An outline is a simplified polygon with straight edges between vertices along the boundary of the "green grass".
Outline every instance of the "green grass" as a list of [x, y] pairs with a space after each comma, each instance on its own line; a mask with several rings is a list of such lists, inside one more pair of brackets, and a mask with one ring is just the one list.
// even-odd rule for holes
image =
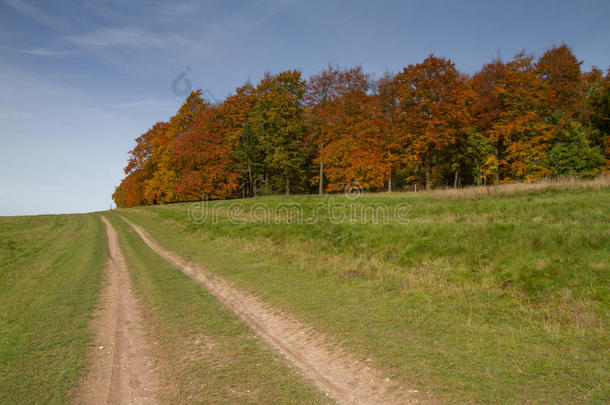
[[[245, 289], [294, 314], [334, 337], [364, 360], [371, 356], [379, 367], [405, 382], [408, 388], [429, 391], [442, 400], [452, 402], [535, 403], [598, 403], [610, 400], [609, 372], [610, 344], [607, 331], [610, 309], [610, 188], [595, 190], [543, 190], [484, 198], [449, 199], [426, 193], [365, 195], [354, 204], [383, 203], [393, 209], [400, 203], [410, 204], [407, 224], [391, 220], [388, 224], [331, 223], [323, 209], [317, 223], [261, 223], [247, 211], [254, 204], [265, 204], [272, 208], [291, 201], [303, 205], [306, 218], [325, 197], [308, 196], [276, 197], [210, 203], [220, 219], [193, 225], [186, 216], [191, 203], [119, 210], [120, 214], [145, 227], [164, 247], [208, 266]], [[243, 203], [243, 210], [235, 210], [244, 223], [231, 223], [225, 217], [232, 203]], [[335, 203], [350, 203], [343, 197], [332, 197]]]
[[128, 225], [110, 212], [108, 216], [119, 235], [120, 246], [126, 258], [132, 280], [148, 321], [154, 331], [152, 335], [164, 379], [169, 382], [163, 394], [163, 400], [173, 403], [244, 403], [259, 404], [263, 403], [300, 404], [326, 403], [330, 402], [326, 397], [303, 380], [249, 330], [240, 320], [221, 305], [207, 291], [152, 251]]
[[97, 216], [92, 215], [70, 215], [0, 218], [0, 403], [6, 404], [51, 403], [62, 404], [69, 401], [83, 368], [84, 352], [91, 336], [87, 326], [96, 303], [103, 267], [106, 261], [106, 245], [102, 224]]

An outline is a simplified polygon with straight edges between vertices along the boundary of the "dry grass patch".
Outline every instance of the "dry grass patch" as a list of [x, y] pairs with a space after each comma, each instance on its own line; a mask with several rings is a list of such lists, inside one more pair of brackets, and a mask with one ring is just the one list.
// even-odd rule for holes
[[500, 197], [513, 195], [526, 194], [548, 191], [589, 190], [599, 190], [610, 187], [610, 175], [601, 175], [593, 179], [580, 179], [572, 177], [552, 179], [546, 179], [534, 182], [525, 183], [521, 182], [507, 183], [497, 185], [481, 186], [472, 186], [461, 188], [455, 188], [439, 190], [434, 190], [427, 193], [431, 198], [440, 199], [444, 198], [455, 199], [476, 199], [490, 197]]

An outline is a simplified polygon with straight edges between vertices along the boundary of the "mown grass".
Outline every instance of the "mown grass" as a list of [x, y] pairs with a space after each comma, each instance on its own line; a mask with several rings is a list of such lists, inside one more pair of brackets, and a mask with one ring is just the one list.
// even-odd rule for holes
[[152, 335], [164, 380], [168, 382], [162, 399], [171, 403], [201, 403], [226, 404], [243, 403], [260, 404], [265, 403], [298, 404], [330, 403], [329, 399], [300, 377], [250, 331], [240, 320], [221, 305], [208, 292], [152, 251], [128, 225], [111, 212], [108, 216], [118, 233], [120, 244], [128, 265], [129, 271], [146, 317], [154, 331]]
[[70, 215], [0, 218], [0, 403], [7, 404], [50, 403], [63, 404], [69, 402], [83, 367], [85, 349], [90, 338], [88, 322], [95, 306], [103, 268], [106, 261], [106, 245], [102, 223], [94, 214], [86, 215]]
[[[408, 221], [389, 220], [386, 224], [329, 221], [327, 211], [322, 210], [316, 222], [295, 224], [273, 208], [291, 202], [301, 204], [306, 218], [329, 197], [312, 196], [276, 197], [209, 203], [208, 209], [216, 209], [217, 220], [194, 224], [186, 215], [192, 203], [119, 210], [122, 215], [143, 226], [166, 248], [206, 265], [265, 300], [291, 312], [340, 341], [362, 359], [369, 357], [412, 389], [428, 390], [440, 399], [451, 402], [536, 403], [596, 403], [610, 400], [609, 372], [610, 344], [607, 332], [610, 309], [610, 189], [606, 188], [538, 189], [484, 198], [441, 198], [435, 193], [366, 195], [354, 202], [341, 196], [331, 197], [334, 203], [362, 205], [382, 202], [392, 208], [405, 203], [409, 205]], [[269, 206], [273, 221], [260, 221], [262, 216], [248, 212], [255, 203]], [[225, 218], [231, 211], [239, 221]]]

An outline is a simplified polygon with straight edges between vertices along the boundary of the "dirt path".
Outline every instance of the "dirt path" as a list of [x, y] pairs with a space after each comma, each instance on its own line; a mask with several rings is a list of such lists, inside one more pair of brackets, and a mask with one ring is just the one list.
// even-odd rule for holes
[[88, 372], [81, 382], [73, 403], [82, 404], [148, 404], [155, 403], [156, 395], [160, 387], [150, 359], [141, 317], [127, 271], [126, 264], [118, 243], [116, 232], [106, 218], [102, 217], [109, 241], [109, 259], [106, 269], [106, 279], [103, 284], [100, 299], [101, 308], [96, 311], [91, 325], [96, 335], [94, 341], [95, 345], [88, 355]]
[[126, 222], [136, 231], [148, 246], [211, 292], [220, 302], [231, 310], [265, 341], [276, 349], [318, 387], [340, 403], [351, 404], [404, 404], [421, 402], [421, 398], [416, 391], [408, 390], [393, 383], [378, 371], [357, 360], [338, 349], [329, 347], [328, 339], [288, 316], [280, 313], [251, 295], [236, 288], [222, 278], [212, 274], [201, 265], [187, 261], [162, 247], [142, 229], [123, 217]]

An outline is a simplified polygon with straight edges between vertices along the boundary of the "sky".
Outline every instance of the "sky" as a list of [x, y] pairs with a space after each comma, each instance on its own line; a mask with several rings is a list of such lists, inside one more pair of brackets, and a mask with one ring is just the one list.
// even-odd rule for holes
[[300, 69], [306, 77], [319, 71], [330, 63], [345, 66], [360, 65], [374, 77], [419, 62], [431, 53], [450, 58], [462, 72], [473, 73], [498, 55], [506, 60], [523, 49], [538, 56], [552, 45], [569, 44], [587, 71], [594, 65], [606, 71], [610, 65], [610, 1], [489, 0], [427, 1], [292, 0], [214, 1], [60, 1], [0, 0], [0, 216], [99, 211], [111, 208], [111, 194], [122, 178], [129, 151], [135, 144], [134, 139], [158, 121], [165, 121], [176, 112], [189, 89], [201, 88], [210, 101], [222, 100], [247, 80], [255, 82], [267, 71], [274, 73], [289, 69]]

